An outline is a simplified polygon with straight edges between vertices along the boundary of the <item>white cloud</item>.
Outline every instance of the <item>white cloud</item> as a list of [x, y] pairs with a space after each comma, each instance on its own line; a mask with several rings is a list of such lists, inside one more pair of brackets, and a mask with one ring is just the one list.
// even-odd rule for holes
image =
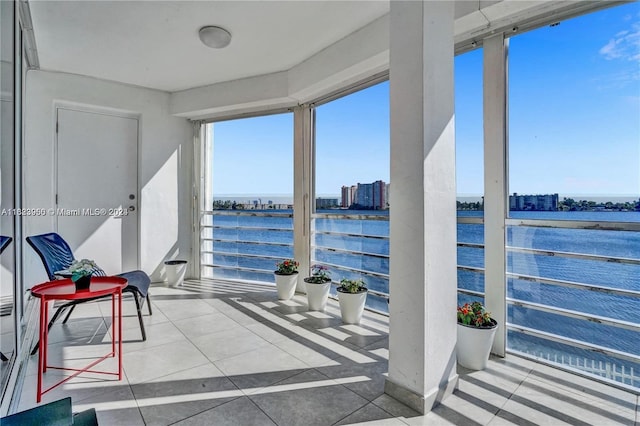
[[606, 60], [621, 59], [636, 62], [640, 62], [640, 22], [636, 22], [631, 25], [631, 29], [618, 32], [607, 44], [600, 48], [599, 52]]

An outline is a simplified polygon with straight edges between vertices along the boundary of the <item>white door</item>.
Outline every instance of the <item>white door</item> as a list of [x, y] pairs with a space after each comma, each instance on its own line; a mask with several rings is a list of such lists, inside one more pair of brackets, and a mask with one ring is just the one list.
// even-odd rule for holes
[[57, 231], [70, 245], [76, 258], [91, 258], [110, 275], [138, 268], [138, 222], [137, 159], [138, 119], [85, 111], [74, 110], [58, 107], [57, 113]]

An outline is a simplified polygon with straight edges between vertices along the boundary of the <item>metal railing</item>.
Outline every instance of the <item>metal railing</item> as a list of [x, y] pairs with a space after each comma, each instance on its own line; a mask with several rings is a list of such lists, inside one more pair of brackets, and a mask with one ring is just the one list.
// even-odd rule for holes
[[245, 210], [217, 210], [201, 212], [200, 236], [201, 276], [208, 278], [232, 278], [273, 282], [272, 275], [275, 263], [281, 259], [293, 257], [293, 213], [277, 211], [272, 212]]
[[[211, 243], [211, 248], [203, 247], [203, 256], [228, 256], [249, 260], [265, 259], [275, 262], [284, 256], [269, 253], [273, 247], [282, 247], [292, 252], [293, 239], [289, 242], [274, 242], [267, 239], [256, 240], [216, 238], [216, 230], [235, 231], [241, 234], [249, 231], [273, 233], [293, 232], [292, 212], [216, 211], [202, 214], [214, 216], [231, 217], [277, 218], [289, 220], [290, 226], [255, 226], [229, 222], [217, 224], [212, 218], [210, 225], [203, 222], [202, 229], [205, 233], [211, 228], [211, 235], [202, 237], [203, 244]], [[378, 266], [384, 267], [389, 258], [388, 252], [371, 250], [348, 248], [348, 244], [330, 245], [318, 241], [324, 238], [346, 241], [356, 239], [388, 244], [389, 236], [379, 232], [363, 232], [364, 226], [360, 226], [361, 230], [342, 229], [338, 226], [314, 226], [312, 233], [312, 258], [314, 264], [323, 264], [342, 275], [355, 275], [375, 280], [379, 283], [387, 282], [385, 287], [370, 289], [371, 294], [384, 300], [388, 299], [388, 269], [373, 270], [365, 267], [357, 267], [335, 261], [328, 261], [322, 256], [347, 257], [357, 257], [379, 261]], [[627, 331], [640, 335], [640, 325], [634, 322], [557, 306], [511, 297], [505, 299], [508, 306], [585, 322]], [[640, 290], [554, 278], [539, 275], [507, 271], [506, 275], [512, 285], [514, 280], [535, 283], [540, 285], [584, 291], [594, 295], [603, 295], [629, 298], [635, 306], [640, 298]], [[577, 339], [519, 324], [508, 322], [506, 326], [507, 330], [616, 359], [640, 365], [640, 355]], [[519, 219], [506, 219], [507, 227], [522, 227], [562, 229], [574, 229], [598, 231], [640, 232], [640, 222], [607, 222]], [[630, 257], [552, 250], [541, 248], [509, 246], [504, 247], [508, 254], [585, 261], [605, 264], [628, 265], [634, 267], [640, 265], [640, 259]], [[372, 214], [333, 214], [321, 213], [312, 215], [315, 225], [321, 221], [351, 221], [361, 221], [361, 224], [388, 221], [388, 216]], [[273, 268], [250, 267], [240, 263], [234, 265], [202, 262], [202, 266], [218, 269], [271, 275]], [[266, 249], [263, 253], [231, 252], [216, 249], [217, 244], [232, 243]], [[482, 225], [484, 221], [482, 217], [458, 217], [458, 225]], [[484, 275], [484, 267], [458, 264], [458, 271]], [[459, 241], [457, 245], [459, 249], [484, 250], [483, 243]], [[484, 293], [476, 289], [458, 288], [459, 294], [483, 299]], [[509, 348], [513, 353], [523, 354], [522, 350]], [[639, 386], [635, 381], [631, 386]]]
[[[625, 362], [632, 363], [626, 369], [632, 371], [634, 365], [640, 364], [640, 354], [616, 349], [603, 345], [550, 332], [535, 328], [509, 322], [506, 325], [507, 330], [591, 353], [598, 356], [602, 355]], [[634, 333], [636, 341], [640, 341], [640, 324], [633, 322], [556, 306], [508, 297], [505, 302], [510, 306], [582, 321]], [[629, 299], [629, 307], [636, 306], [640, 297], [640, 291], [612, 286], [586, 283], [508, 271], [506, 275], [510, 280], [509, 286], [513, 285], [512, 280], [518, 280], [550, 286], [554, 288], [566, 288], [584, 291], [591, 295], [619, 296]], [[517, 219], [506, 219], [506, 224], [510, 227], [520, 227], [585, 230], [594, 231], [640, 232], [640, 222], [611, 222]], [[640, 259], [634, 258], [523, 247], [505, 246], [508, 255], [518, 254], [536, 257], [550, 257], [608, 264], [640, 266]], [[620, 381], [637, 389], [640, 385], [640, 378], [634, 375], [624, 374], [604, 374], [590, 367], [581, 369], [590, 374]], [[534, 351], [528, 352], [509, 347], [507, 351], [537, 359], [541, 356]], [[483, 298], [484, 292], [458, 288], [459, 294]], [[545, 359], [575, 359], [571, 355], [546, 352]], [[458, 223], [467, 224], [479, 224], [483, 222], [482, 218], [474, 217], [459, 218]], [[484, 274], [484, 268], [458, 265], [458, 270]], [[484, 249], [484, 244], [459, 242], [458, 247]], [[568, 369], [581, 368], [579, 363], [567, 364]], [[592, 365], [600, 365], [603, 361], [589, 358]], [[622, 364], [618, 367], [624, 371], [626, 365]], [[640, 273], [636, 276], [640, 283]]]
[[[312, 215], [312, 234], [311, 243], [312, 263], [326, 266], [331, 271], [334, 285], [338, 284], [338, 277], [359, 278], [364, 279], [367, 283], [369, 294], [375, 298], [367, 298], [368, 308], [384, 314], [388, 314], [388, 282], [389, 278], [388, 263], [389, 258], [388, 249], [388, 214], [379, 214], [317, 213]], [[378, 250], [366, 250], [364, 246], [374, 247]], [[350, 245], [361, 247], [359, 248], [346, 248]], [[377, 267], [372, 269], [371, 263], [375, 263]], [[359, 265], [353, 265], [354, 258]], [[378, 228], [368, 230], [365, 228]], [[336, 293], [334, 288], [331, 293]]]

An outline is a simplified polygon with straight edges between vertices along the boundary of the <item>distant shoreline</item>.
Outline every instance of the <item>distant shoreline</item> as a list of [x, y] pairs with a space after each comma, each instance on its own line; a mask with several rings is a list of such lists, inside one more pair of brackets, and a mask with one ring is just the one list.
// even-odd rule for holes
[[[284, 194], [265, 195], [234, 195], [214, 196], [212, 200], [244, 202], [242, 203], [252, 202], [255, 200], [261, 200], [263, 205], [271, 201], [275, 204], [293, 204], [293, 196]], [[640, 199], [640, 193], [636, 196], [616, 195], [607, 196], [597, 195], [566, 195], [560, 194], [558, 199], [571, 198], [577, 201], [585, 200], [586, 201], [593, 201], [597, 203], [603, 203], [610, 202], [614, 203], [625, 202], [632, 202]], [[480, 195], [463, 195], [456, 197], [456, 201], [465, 202], [481, 202], [483, 197]], [[341, 195], [330, 195], [322, 194], [315, 198], [335, 198], [340, 199]]]

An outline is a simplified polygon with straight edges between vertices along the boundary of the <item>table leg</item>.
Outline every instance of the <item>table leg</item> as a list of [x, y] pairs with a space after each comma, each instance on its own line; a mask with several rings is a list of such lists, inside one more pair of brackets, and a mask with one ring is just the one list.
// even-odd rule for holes
[[118, 320], [117, 318], [118, 326], [118, 379], [121, 380], [122, 378], [122, 292], [119, 288], [117, 293], [118, 299]]
[[113, 356], [116, 356], [116, 344], [117, 332], [116, 328], [117, 326], [116, 322], [115, 309], [115, 294], [111, 294], [112, 316], [112, 350]]
[[43, 329], [43, 340], [41, 340], [43, 347], [42, 351], [43, 353], [43, 372], [47, 372], [48, 354], [48, 330], [49, 332], [48, 323], [48, 311], [49, 301], [45, 301], [44, 308], [43, 317], [44, 315], [43, 324], [44, 328]]
[[37, 403], [41, 402], [42, 392], [42, 374], [43, 376], [45, 362], [44, 361], [44, 353], [43, 347], [46, 347], [43, 340], [46, 328], [45, 316], [46, 306], [46, 301], [42, 298], [40, 299], [39, 332], [39, 337], [40, 347], [38, 353], [38, 366], [37, 389]]

